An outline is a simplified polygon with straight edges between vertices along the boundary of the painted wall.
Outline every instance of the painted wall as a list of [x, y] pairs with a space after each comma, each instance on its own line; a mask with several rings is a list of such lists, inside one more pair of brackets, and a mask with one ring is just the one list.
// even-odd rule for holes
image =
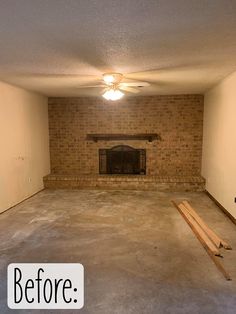
[[202, 174], [206, 179], [206, 188], [208, 192], [236, 218], [236, 203], [233, 201], [236, 196], [236, 71], [205, 94], [204, 120], [203, 141]]
[[47, 98], [31, 92], [0, 82], [0, 145], [1, 149], [0, 154], [0, 213], [42, 189], [43, 185], [42, 177], [50, 172], [48, 126], [48, 111]]

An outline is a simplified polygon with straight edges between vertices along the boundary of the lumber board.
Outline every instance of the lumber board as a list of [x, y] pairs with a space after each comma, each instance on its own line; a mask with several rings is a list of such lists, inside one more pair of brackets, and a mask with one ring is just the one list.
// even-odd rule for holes
[[180, 204], [178, 206], [179, 208], [185, 216], [186, 217], [191, 228], [193, 227], [201, 238], [205, 243], [209, 249], [214, 255], [219, 256], [220, 256], [220, 253], [218, 249], [205, 232], [201, 227], [193, 218], [189, 213], [185, 207], [184, 205]]
[[221, 243], [224, 248], [228, 250], [232, 250], [232, 248], [227, 242], [222, 239], [221, 238]]
[[186, 208], [188, 211], [198, 223], [202, 228], [208, 235], [218, 248], [222, 247], [221, 246], [221, 240], [206, 224], [202, 219], [191, 206], [187, 201], [183, 201], [182, 203]]
[[194, 227], [195, 226], [191, 226], [190, 222], [188, 220], [181, 210], [179, 208], [176, 202], [175, 201], [171, 201], [172, 203], [177, 209], [181, 215], [189, 225], [193, 231], [195, 235], [206, 251], [209, 256], [212, 260], [218, 269], [222, 274], [225, 278], [227, 280], [232, 280], [229, 274], [225, 269], [218, 258], [213, 254], [204, 241], [203, 241]]
[[193, 207], [186, 201], [183, 201], [182, 203], [187, 209], [193, 217], [207, 234], [219, 249], [222, 245], [225, 249], [232, 249], [232, 247], [225, 241], [216, 234], [203, 220], [197, 213]]

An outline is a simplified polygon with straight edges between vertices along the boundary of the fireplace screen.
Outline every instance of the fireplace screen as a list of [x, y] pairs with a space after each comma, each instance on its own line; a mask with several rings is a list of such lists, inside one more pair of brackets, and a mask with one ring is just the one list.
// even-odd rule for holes
[[99, 149], [99, 173], [102, 174], [146, 174], [146, 149], [135, 149], [129, 146], [124, 145], [120, 145], [114, 147], [110, 149]]

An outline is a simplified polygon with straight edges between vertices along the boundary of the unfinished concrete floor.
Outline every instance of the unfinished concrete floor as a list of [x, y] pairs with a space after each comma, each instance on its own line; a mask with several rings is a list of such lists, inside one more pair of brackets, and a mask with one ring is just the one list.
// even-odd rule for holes
[[[1, 215], [0, 216], [0, 248], [1, 252], [0, 267], [0, 313], [74, 313], [119, 314], [186, 313], [190, 314], [236, 313], [236, 227], [216, 206], [204, 193], [165, 193], [157, 192], [123, 191], [53, 190], [45, 190]], [[11, 310], [7, 308], [6, 295], [7, 265], [13, 262], [81, 262], [85, 268], [85, 307], [81, 310], [46, 311], [42, 310]], [[189, 227], [177, 211], [169, 202], [173, 199], [188, 199], [213, 229], [233, 246], [234, 251], [224, 251], [224, 264], [234, 280], [230, 282], [224, 279], [197, 240]]]

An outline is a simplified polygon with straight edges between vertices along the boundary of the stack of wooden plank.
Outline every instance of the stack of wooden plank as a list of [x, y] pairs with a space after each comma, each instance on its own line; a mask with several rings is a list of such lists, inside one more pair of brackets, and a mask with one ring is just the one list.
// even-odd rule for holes
[[219, 257], [223, 257], [219, 249], [222, 247], [226, 249], [232, 249], [230, 245], [216, 234], [203, 220], [197, 213], [193, 208], [187, 201], [183, 201], [178, 204], [174, 201], [171, 201], [177, 209], [191, 228], [198, 239], [207, 252], [210, 257], [213, 261], [219, 270], [224, 276], [227, 280], [231, 280], [231, 278], [227, 271], [224, 268], [219, 259]]

